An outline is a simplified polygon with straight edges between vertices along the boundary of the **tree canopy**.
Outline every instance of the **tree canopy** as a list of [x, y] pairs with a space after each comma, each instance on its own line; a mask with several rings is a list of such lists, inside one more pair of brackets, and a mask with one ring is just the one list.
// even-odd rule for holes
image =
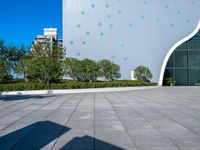
[[151, 80], [153, 78], [153, 76], [149, 68], [144, 66], [141, 66], [137, 67], [134, 71], [134, 78], [136, 78], [136, 79], [141, 81], [150, 82], [150, 78]]
[[40, 82], [43, 83], [49, 84], [52, 80], [59, 79], [62, 77], [62, 68], [60, 62], [55, 59], [48, 57], [35, 57], [29, 60], [27, 64], [27, 75], [29, 78], [36, 79]]
[[103, 77], [107, 80], [113, 80], [117, 79], [121, 77], [120, 70], [120, 66], [116, 64], [115, 64], [109, 60], [104, 59], [98, 62], [100, 67], [100, 73], [102, 77]]
[[120, 66], [111, 62], [111, 61], [105, 59], [98, 62], [88, 59], [79, 60], [74, 58], [66, 58], [64, 61], [64, 71], [66, 76], [71, 78], [75, 80], [84, 81], [96, 81], [98, 77], [102, 77], [107, 80], [113, 80], [117, 79], [121, 77], [120, 70]]
[[121, 77], [120, 70], [120, 66], [110, 61], [105, 59], [98, 62], [90, 59], [84, 58], [86, 59], [80, 60], [73, 58], [65, 58], [66, 50], [59, 41], [47, 42], [34, 42], [31, 47], [30, 51], [23, 46], [19, 47], [12, 45], [5, 45], [3, 40], [0, 40], [0, 82], [3, 82], [5, 80], [12, 79], [12, 76], [16, 75], [16, 77], [24, 77], [25, 81], [36, 80], [42, 83], [49, 84], [58, 79], [62, 79], [64, 75], [71, 78], [75, 80], [87, 82], [97, 81], [99, 77], [107, 80], [113, 80], [117, 79]]

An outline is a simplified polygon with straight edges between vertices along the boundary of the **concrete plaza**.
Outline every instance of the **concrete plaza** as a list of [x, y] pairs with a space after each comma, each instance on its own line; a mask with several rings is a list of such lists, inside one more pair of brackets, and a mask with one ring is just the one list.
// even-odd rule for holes
[[120, 150], [124, 149], [137, 150], [200, 150], [200, 88], [196, 87], [162, 87], [158, 88], [134, 91], [99, 93], [89, 93], [54, 95], [10, 96], [0, 96], [0, 150], [13, 149], [20, 150], [45, 149], [94, 150]]

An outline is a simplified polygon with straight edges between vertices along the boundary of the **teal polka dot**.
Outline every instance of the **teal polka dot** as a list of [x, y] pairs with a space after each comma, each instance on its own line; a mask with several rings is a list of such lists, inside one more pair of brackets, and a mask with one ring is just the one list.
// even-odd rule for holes
[[147, 3], [147, 1], [144, 1], [144, 5], [148, 4]]
[[109, 25], [111, 29], [114, 25], [112, 24], [111, 24]]
[[99, 21], [98, 26], [102, 26], [102, 23], [100, 22]]
[[122, 13], [122, 10], [120, 10], [116, 11], [120, 14]]
[[192, 1], [191, 0], [191, 4], [194, 4], [196, 2]]
[[82, 45], [85, 45], [87, 43], [84, 41], [82, 41]]
[[77, 28], [80, 28], [82, 26], [79, 24], [77, 24]]
[[86, 35], [90, 35], [90, 32], [88, 31], [87, 30]]
[[182, 13], [179, 11], [177, 11], [177, 14], [180, 15]]
[[81, 54], [79, 52], [75, 55], [80, 56]]
[[81, 14], [84, 15], [86, 13], [83, 11], [81, 11]]
[[172, 24], [169, 26], [173, 27], [176, 25]]
[[118, 0], [118, 2], [121, 2], [123, 0]]
[[187, 19], [186, 22], [189, 23], [190, 21], [191, 20]]
[[121, 44], [120, 47], [123, 48], [124, 46], [124, 44]]
[[111, 18], [111, 15], [109, 14], [108, 13], [107, 18]]
[[117, 57], [114, 55], [112, 55], [112, 59], [115, 59]]
[[93, 4], [90, 6], [93, 8], [95, 8], [95, 5]]
[[109, 5], [107, 4], [106, 3], [105, 8], [109, 8]]
[[159, 17], [158, 19], [157, 17], [156, 22], [159, 23], [160, 21]]
[[165, 8], [166, 9], [170, 8], [166, 5]]
[[102, 32], [101, 31], [100, 36], [104, 36], [104, 33]]
[[129, 23], [129, 27], [132, 27], [133, 25], [133, 23]]
[[145, 17], [146, 16], [142, 15], [139, 17], [143, 20]]
[[126, 57], [124, 57], [124, 61], [127, 61], [129, 59]]
[[73, 45], [74, 43], [74, 41], [70, 41], [70, 44]]

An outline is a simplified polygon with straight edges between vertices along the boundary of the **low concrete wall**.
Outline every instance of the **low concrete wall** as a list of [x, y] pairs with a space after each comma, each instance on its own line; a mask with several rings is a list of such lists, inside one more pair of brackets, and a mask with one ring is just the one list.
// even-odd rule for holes
[[38, 95], [55, 94], [60, 94], [77, 93], [85, 93], [102, 92], [111, 92], [126, 91], [139, 90], [155, 88], [159, 87], [157, 86], [150, 86], [148, 87], [127, 87], [111, 88], [99, 88], [83, 89], [77, 89], [61, 90], [42, 90], [26, 91], [20, 91], [4, 92], [0, 92], [0, 95]]

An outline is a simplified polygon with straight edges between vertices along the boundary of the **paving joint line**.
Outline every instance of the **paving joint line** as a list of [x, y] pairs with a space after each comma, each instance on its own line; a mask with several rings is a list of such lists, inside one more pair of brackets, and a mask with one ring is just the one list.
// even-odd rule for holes
[[15, 106], [19, 104], [24, 104], [22, 103], [28, 102], [24, 100], [24, 101], [16, 104], [16, 103], [10, 105], [2, 108], [0, 108], [0, 111], [4, 109], [11, 108], [9, 107]]
[[[189, 106], [188, 107], [182, 104], [183, 103], [178, 104], [180, 103], [174, 103], [174, 101], [172, 100], [167, 100], [177, 105], [179, 105], [183, 107], [191, 110], [196, 110], [194, 111], [200, 112], [200, 110], [192, 108]], [[190, 102], [192, 101], [187, 101]]]
[[51, 150], [53, 150], [53, 149], [57, 143], [59, 138], [60, 138], [63, 132], [65, 127], [67, 127], [67, 125], [72, 117], [74, 113], [83, 99], [87, 94], [86, 92], [80, 99], [78, 103], [76, 105], [74, 109], [67, 120], [64, 127], [63, 128], [60, 133], [58, 137], [56, 138], [54, 143], [52, 147], [51, 146]]
[[[125, 102], [126, 101], [121, 100], [121, 98], [117, 96], [113, 93], [112, 94], [122, 102], [126, 104], [127, 106], [131, 108], [132, 111], [143, 117], [143, 119], [144, 119], [155, 129], [161, 134], [163, 138], [170, 140], [171, 143], [175, 144], [173, 145], [175, 146], [180, 150], [181, 150], [180, 146], [178, 145], [174, 142], [172, 141], [174, 140], [171, 140], [172, 139], [164, 135], [163, 134], [160, 130], [161, 129], [159, 129], [152, 124], [144, 115], [137, 111], [138, 110], [133, 109], [133, 107], [132, 107]], [[137, 99], [136, 101], [138, 102]]]
[[[47, 115], [42, 119], [39, 121], [43, 121], [55, 112], [64, 104], [71, 99], [74, 95], [71, 96], [71, 97], [60, 104], [57, 109], [54, 110]], [[29, 132], [28, 132], [17, 142], [8, 149], [11, 149], [17, 145], [19, 142], [20, 144], [20, 140], [21, 142], [25, 137], [36, 129], [39, 125], [34, 126]], [[50, 104], [54, 101], [56, 100], [54, 99], [49, 103], [47, 105]], [[41, 107], [38, 109], [42, 109], [41, 108], [46, 106], [46, 105]], [[62, 99], [64, 97], [63, 95]]]
[[[174, 119], [169, 117], [169, 116], [164, 113], [159, 111], [154, 108], [152, 108], [152, 107], [147, 105], [142, 102], [139, 102], [142, 104], [147, 106], [156, 112], [160, 113], [161, 114], [170, 120], [175, 122], [186, 129], [194, 133], [195, 134], [197, 134], [200, 138], [200, 133], [199, 133], [195, 131], [194, 131], [183, 124], [179, 122]], [[142, 97], [142, 96], [141, 95], [141, 97]]]
[[[16, 110], [14, 110], [8, 113], [1, 116], [0, 117], [1, 118], [5, 117], [12, 114], [22, 110], [23, 109], [31, 105], [35, 104], [35, 102], [31, 102], [31, 103], [26, 104], [28, 105], [23, 106]], [[20, 102], [20, 104], [21, 104], [21, 103]], [[16, 105], [15, 104], [15, 106], [16, 106]]]
[[104, 92], [104, 96], [108, 102], [111, 106], [113, 110], [117, 116], [119, 120], [123, 126], [128, 136], [132, 142], [132, 145], [133, 143], [135, 147], [136, 146], [135, 148], [138, 150], [139, 150], [139, 147], [133, 139], [130, 134], [125, 125], [121, 119], [118, 113], [110, 101], [110, 100], [105, 94]]
[[[195, 117], [192, 115], [185, 113], [184, 111], [180, 111], [178, 108], [176, 111], [187, 116], [192, 118], [198, 121], [200, 121], [200, 119], [196, 117]], [[170, 102], [173, 104], [178, 106], [184, 108], [188, 109], [188, 107], [187, 107], [184, 105], [179, 104], [174, 102], [171, 100]], [[158, 102], [154, 100], [151, 101], [156, 104], [163, 105], [163, 104]], [[194, 111], [194, 110], [190, 108], [189, 109], [189, 110]], [[158, 99], [160, 99], [159, 97]], [[200, 112], [199, 110], [198, 112]], [[195, 113], [196, 112], [194, 112], [194, 113]]]
[[96, 106], [96, 103], [95, 105], [96, 97], [96, 93], [94, 93], [93, 104], [93, 134], [94, 138], [93, 142], [94, 150], [96, 149], [96, 139], [95, 141], [96, 135], [96, 123], [95, 125], [96, 118], [95, 120], [96, 116], [96, 111], [95, 113], [96, 109], [95, 110]]
[[43, 107], [49, 104], [50, 104], [55, 100], [57, 99], [55, 98], [54, 98], [49, 102], [44, 104], [38, 108], [32, 111], [19, 119], [13, 122], [7, 126], [0, 130], [1, 131], [2, 131], [11, 126], [17, 122], [23, 119], [28, 116], [37, 111]]

